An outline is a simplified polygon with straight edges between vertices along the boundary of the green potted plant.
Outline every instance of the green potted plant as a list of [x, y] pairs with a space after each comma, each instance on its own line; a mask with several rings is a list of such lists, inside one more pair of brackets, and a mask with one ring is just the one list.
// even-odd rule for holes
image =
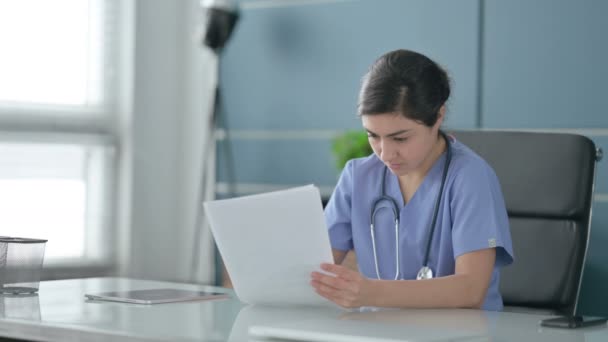
[[351, 130], [337, 136], [332, 141], [332, 150], [335, 160], [337, 169], [340, 171], [344, 168], [345, 164], [350, 160], [354, 158], [364, 157], [369, 155], [373, 152], [368, 141], [367, 133], [363, 131], [357, 131]]

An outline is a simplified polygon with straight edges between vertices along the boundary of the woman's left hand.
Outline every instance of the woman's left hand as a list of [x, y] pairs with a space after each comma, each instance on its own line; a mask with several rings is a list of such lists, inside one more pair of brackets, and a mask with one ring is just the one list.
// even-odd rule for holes
[[330, 275], [317, 272], [312, 272], [311, 277], [311, 284], [317, 293], [331, 301], [345, 308], [354, 308], [369, 305], [371, 293], [371, 280], [364, 277], [358, 272], [352, 270], [344, 266], [325, 263], [321, 265], [321, 269], [332, 274]]

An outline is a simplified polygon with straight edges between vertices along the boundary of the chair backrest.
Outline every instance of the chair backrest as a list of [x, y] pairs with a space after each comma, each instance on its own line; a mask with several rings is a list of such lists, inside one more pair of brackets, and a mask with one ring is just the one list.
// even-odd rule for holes
[[454, 137], [475, 151], [493, 167], [500, 181], [507, 207], [515, 257], [515, 262], [501, 271], [500, 289], [506, 306], [525, 308], [536, 310], [541, 309], [560, 314], [575, 314], [588, 244], [596, 161], [596, 149], [594, 143], [586, 137], [573, 134], [500, 131], [452, 131]]

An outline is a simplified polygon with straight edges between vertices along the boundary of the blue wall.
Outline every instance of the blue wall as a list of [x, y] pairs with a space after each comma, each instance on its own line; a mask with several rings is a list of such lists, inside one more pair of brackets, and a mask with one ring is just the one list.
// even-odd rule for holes
[[[237, 193], [242, 194], [310, 183], [318, 184], [327, 195], [338, 179], [330, 151], [331, 138], [346, 129], [357, 129], [361, 125], [356, 116], [356, 100], [361, 78], [370, 64], [382, 53], [399, 48], [412, 49], [428, 55], [448, 69], [453, 82], [453, 96], [449, 105], [447, 128], [515, 128], [519, 129], [572, 130], [588, 136], [608, 151], [608, 117], [605, 112], [604, 83], [608, 78], [608, 46], [605, 35], [608, 30], [608, 2], [600, 0], [459, 0], [359, 0], [261, 1], [241, 1], [242, 17], [233, 37], [223, 55], [221, 77], [228, 126], [231, 132], [235, 166]], [[608, 204], [608, 170], [605, 161], [599, 164], [591, 239], [581, 299], [581, 311], [588, 314], [608, 315], [608, 299], [603, 290], [608, 282]], [[222, 141], [218, 146], [218, 176], [220, 196], [228, 179]]]

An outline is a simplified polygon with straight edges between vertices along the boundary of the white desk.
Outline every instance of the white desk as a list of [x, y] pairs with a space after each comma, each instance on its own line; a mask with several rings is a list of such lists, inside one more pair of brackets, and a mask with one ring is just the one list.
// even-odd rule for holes
[[246, 307], [235, 298], [224, 300], [148, 305], [140, 305], [104, 302], [89, 302], [82, 296], [86, 293], [120, 290], [170, 287], [197, 290], [219, 290], [215, 288], [181, 284], [113, 278], [93, 278], [42, 282], [38, 296], [19, 298], [0, 297], [0, 341], [4, 338], [47, 341], [249, 341], [248, 328], [253, 325], [275, 324], [280, 325], [295, 322], [311, 325], [319, 324], [320, 331], [329, 326], [343, 328], [344, 332], [361, 336], [397, 336], [403, 340], [442, 340], [447, 336], [459, 341], [484, 341], [488, 340], [505, 341], [608, 341], [608, 330], [607, 326], [572, 330], [541, 328], [537, 322], [546, 316], [510, 313], [490, 313], [474, 310], [392, 310], [376, 312], [350, 312], [338, 309]]

